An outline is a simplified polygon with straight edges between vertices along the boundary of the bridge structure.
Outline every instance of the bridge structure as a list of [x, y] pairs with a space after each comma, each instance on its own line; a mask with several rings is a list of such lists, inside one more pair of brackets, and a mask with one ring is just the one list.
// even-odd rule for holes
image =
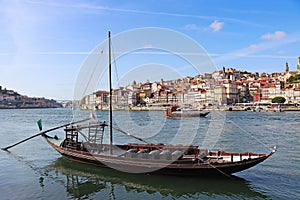
[[63, 107], [72, 107], [72, 100], [56, 100], [57, 102], [63, 105]]

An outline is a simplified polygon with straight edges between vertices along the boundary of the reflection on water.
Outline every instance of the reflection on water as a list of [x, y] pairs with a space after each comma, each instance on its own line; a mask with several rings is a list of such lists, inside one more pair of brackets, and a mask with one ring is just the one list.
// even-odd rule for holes
[[[63, 177], [67, 195], [73, 198], [85, 198], [97, 195], [103, 196], [100, 193], [109, 193], [109, 197], [115, 200], [115, 189], [122, 187], [125, 193], [131, 192], [138, 193], [149, 194], [153, 195], [155, 193], [161, 197], [193, 197], [193, 198], [218, 196], [230, 198], [234, 197], [251, 198], [260, 198], [265, 199], [267, 196], [253, 189], [249, 183], [243, 179], [232, 176], [231, 179], [227, 177], [210, 179], [206, 178], [201, 179], [197, 178], [176, 177], [140, 174], [129, 174], [105, 168], [100, 168], [93, 166], [78, 163], [70, 161], [64, 158], [59, 158], [49, 167], [54, 169], [55, 173], [55, 179]], [[120, 195], [120, 188], [116, 194]]]

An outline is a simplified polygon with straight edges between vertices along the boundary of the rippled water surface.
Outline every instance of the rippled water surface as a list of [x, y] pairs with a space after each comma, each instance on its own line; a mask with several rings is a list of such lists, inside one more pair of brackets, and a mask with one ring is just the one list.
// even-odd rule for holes
[[[164, 117], [163, 113], [158, 111], [148, 112], [144, 111], [140, 112], [116, 111], [114, 115], [114, 125], [119, 127], [151, 143], [193, 144], [214, 150], [243, 151], [253, 151], [261, 153], [268, 153], [275, 144], [279, 149], [274, 155], [262, 163], [248, 170], [236, 174], [232, 177], [208, 178], [191, 178], [137, 174], [128, 174], [108, 169], [99, 168], [66, 160], [50, 147], [42, 137], [37, 137], [13, 148], [8, 152], [0, 150], [0, 189], [1, 199], [149, 199], [203, 199], [207, 198], [218, 199], [300, 199], [299, 189], [300, 185], [300, 112], [265, 113], [245, 112], [212, 112], [205, 118], [168, 119]], [[44, 130], [69, 122], [72, 116], [72, 111], [68, 109], [30, 109], [26, 110], [0, 110], [0, 147], [5, 147], [37, 133], [38, 129], [36, 123], [37, 119], [42, 119]], [[114, 143], [138, 142], [133, 139], [114, 131]], [[107, 112], [96, 112], [98, 118], [108, 121]], [[63, 130], [58, 130], [49, 134], [63, 136]], [[105, 131], [107, 136], [109, 131]]]

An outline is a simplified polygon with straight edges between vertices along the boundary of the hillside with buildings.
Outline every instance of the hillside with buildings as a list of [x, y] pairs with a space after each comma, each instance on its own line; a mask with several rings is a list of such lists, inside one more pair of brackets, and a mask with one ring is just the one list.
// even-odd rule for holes
[[[222, 70], [211, 73], [201, 74], [191, 77], [180, 78], [173, 80], [163, 80], [156, 82], [134, 83], [130, 86], [122, 87], [113, 90], [112, 102], [115, 109], [122, 108], [132, 108], [136, 107], [161, 108], [176, 104], [184, 107], [201, 108], [205, 108], [213, 105], [218, 106], [234, 105], [240, 103], [252, 103], [256, 102], [267, 103], [271, 103], [272, 99], [280, 96], [286, 99], [285, 103], [296, 104], [300, 104], [300, 57], [298, 57], [298, 63], [296, 71], [291, 71], [287, 62], [284, 72], [275, 72], [270, 74], [266, 73], [249, 72], [232, 68], [227, 68], [223, 67]], [[81, 102], [81, 109], [107, 109], [109, 102], [109, 92], [100, 90], [84, 97]]]
[[41, 98], [33, 97], [29, 97], [25, 95], [22, 95], [17, 92], [13, 90], [9, 90], [0, 86], [0, 109], [12, 109], [39, 108], [53, 108], [62, 107], [62, 105], [54, 100], [52, 99]]

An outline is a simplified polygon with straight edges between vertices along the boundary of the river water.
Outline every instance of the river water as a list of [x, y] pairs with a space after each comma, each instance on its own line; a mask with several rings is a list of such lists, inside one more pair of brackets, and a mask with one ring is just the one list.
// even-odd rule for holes
[[[179, 177], [138, 174], [129, 174], [109, 169], [99, 168], [67, 160], [50, 147], [42, 137], [37, 137], [10, 149], [10, 152], [0, 151], [0, 199], [204, 199], [208, 198], [219, 199], [300, 199], [300, 112], [265, 113], [245, 112], [227, 112], [221, 113], [211, 112], [206, 118], [196, 119], [166, 119], [161, 111], [142, 112], [114, 111], [115, 125], [152, 143], [189, 143], [216, 150], [243, 151], [253, 151], [261, 153], [267, 153], [277, 144], [278, 150], [274, 155], [262, 163], [248, 170], [237, 173], [232, 177], [207, 178]], [[0, 147], [5, 147], [39, 132], [35, 121], [42, 119], [44, 130], [69, 122], [72, 117], [72, 109], [27, 109], [25, 110], [0, 110]], [[119, 133], [114, 132], [114, 143], [136, 142], [135, 140]], [[98, 119], [108, 120], [107, 112], [96, 112]], [[58, 130], [49, 134], [63, 136], [63, 130]], [[185, 131], [189, 134], [180, 134]]]

